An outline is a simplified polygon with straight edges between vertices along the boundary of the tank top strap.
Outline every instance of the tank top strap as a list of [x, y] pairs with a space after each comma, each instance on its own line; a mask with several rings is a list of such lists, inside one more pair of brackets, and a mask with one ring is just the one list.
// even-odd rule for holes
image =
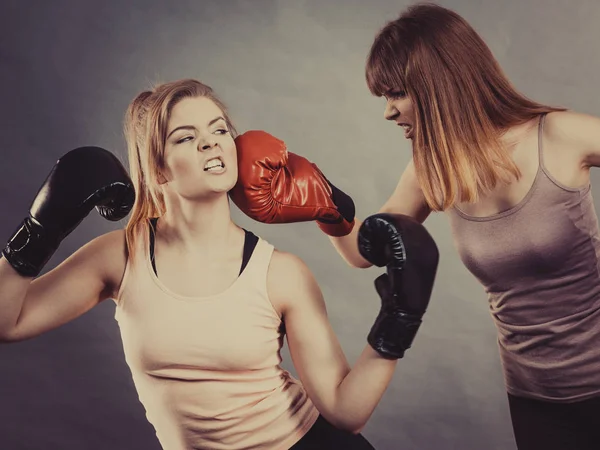
[[543, 146], [543, 130], [545, 119], [547, 114], [545, 113], [540, 116], [538, 126], [538, 161], [539, 167], [545, 174], [547, 171], [544, 163]]

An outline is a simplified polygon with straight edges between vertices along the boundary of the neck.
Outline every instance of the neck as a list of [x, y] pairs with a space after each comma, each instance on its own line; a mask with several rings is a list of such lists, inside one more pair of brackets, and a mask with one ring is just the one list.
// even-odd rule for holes
[[195, 201], [186, 200], [179, 197], [175, 199], [165, 197], [166, 213], [159, 219], [157, 229], [157, 238], [163, 241], [168, 245], [178, 247], [182, 252], [195, 254], [199, 252], [208, 257], [218, 257], [225, 255], [234, 242], [238, 241], [241, 230], [231, 219], [229, 201], [226, 194], [209, 200]]

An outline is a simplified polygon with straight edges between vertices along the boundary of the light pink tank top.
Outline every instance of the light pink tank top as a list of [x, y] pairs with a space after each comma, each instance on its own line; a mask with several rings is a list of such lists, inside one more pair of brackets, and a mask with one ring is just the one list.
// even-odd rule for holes
[[539, 168], [531, 189], [521, 202], [509, 210], [487, 217], [472, 217], [457, 209], [451, 210], [449, 215], [456, 246], [465, 265], [483, 285], [489, 297], [490, 310], [498, 331], [498, 343], [508, 392], [514, 395], [559, 402], [572, 402], [600, 395], [600, 234], [590, 186], [575, 189], [564, 186], [549, 173], [544, 165], [542, 134], [544, 120], [542, 116], [539, 127]]
[[163, 448], [169, 450], [209, 449], [213, 450], [254, 449], [288, 449], [304, 435], [317, 419], [318, 413], [300, 383], [280, 367], [283, 336], [280, 327], [282, 323], [268, 297], [266, 282], [273, 246], [260, 238], [246, 267], [236, 281], [222, 293], [208, 297], [186, 297], [173, 293], [160, 280], [151, 268], [147, 232], [139, 237], [135, 257], [128, 262], [118, 296], [115, 316], [120, 328], [125, 355], [141, 402]]

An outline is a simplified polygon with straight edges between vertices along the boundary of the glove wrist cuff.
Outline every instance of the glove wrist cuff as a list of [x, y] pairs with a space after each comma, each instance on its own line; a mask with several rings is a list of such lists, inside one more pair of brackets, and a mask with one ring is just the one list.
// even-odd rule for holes
[[40, 224], [28, 217], [22, 222], [8, 242], [2, 252], [3, 256], [20, 275], [28, 277], [36, 277], [57, 249], [57, 245], [52, 245], [51, 240], [44, 232], [43, 228]]
[[389, 314], [382, 311], [376, 320], [367, 338], [369, 345], [383, 357], [387, 359], [398, 359], [403, 358], [405, 351], [411, 347], [418, 330], [422, 322], [422, 315], [411, 314], [403, 311], [393, 314]]

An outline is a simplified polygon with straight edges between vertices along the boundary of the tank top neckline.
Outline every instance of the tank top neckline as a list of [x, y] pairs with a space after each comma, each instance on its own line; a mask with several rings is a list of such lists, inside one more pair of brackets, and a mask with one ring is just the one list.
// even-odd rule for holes
[[556, 180], [545, 168], [543, 154], [543, 146], [542, 137], [544, 121], [546, 117], [546, 112], [539, 117], [538, 132], [538, 165], [534, 179], [527, 193], [519, 202], [505, 210], [486, 216], [475, 216], [467, 214], [457, 206], [453, 208], [457, 215], [468, 221], [479, 222], [483, 222], [497, 220], [516, 213], [529, 203], [531, 198], [537, 190], [543, 176], [547, 178], [558, 187], [566, 191], [573, 192], [583, 192], [590, 189], [592, 183], [589, 183], [584, 186], [573, 188], [565, 186]]
[[533, 195], [536, 190], [543, 172], [541, 166], [538, 165], [538, 168], [532, 184], [527, 193], [519, 202], [505, 210], [486, 216], [476, 216], [470, 215], [462, 211], [459, 207], [455, 206], [454, 209], [459, 216], [468, 221], [481, 222], [496, 220], [513, 214], [517, 212], [525, 206]]
[[157, 287], [170, 297], [177, 300], [191, 302], [206, 302], [215, 301], [227, 296], [237, 288], [248, 277], [254, 262], [257, 257], [256, 255], [261, 245], [261, 239], [259, 238], [254, 249], [251, 254], [245, 268], [228, 287], [219, 293], [203, 296], [188, 296], [176, 293], [163, 283], [154, 271], [152, 264], [149, 248], [150, 244], [150, 233], [143, 232], [143, 239], [144, 247], [143, 256], [145, 269], [149, 276]]

